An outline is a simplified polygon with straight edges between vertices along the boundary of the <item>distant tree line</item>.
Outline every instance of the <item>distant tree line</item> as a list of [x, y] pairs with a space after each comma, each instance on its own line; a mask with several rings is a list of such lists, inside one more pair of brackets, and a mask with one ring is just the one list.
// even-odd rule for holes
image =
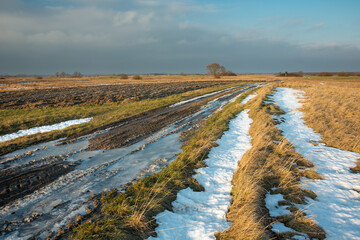
[[[321, 76], [325, 77], [334, 76], [346, 77], [351, 76], [360, 76], [360, 72], [347, 72], [341, 71], [343, 72], [320, 72], [306, 73], [306, 75]], [[291, 73], [286, 72], [282, 73], [283, 72], [278, 73], [277, 76], [282, 77], [301, 77], [305, 74], [301, 71], [297, 71], [299, 72], [289, 72]]]
[[286, 72], [282, 73], [283, 72], [279, 72], [276, 76], [283, 77], [301, 77], [303, 76], [303, 72], [301, 71], [297, 71], [299, 72], [289, 72], [291, 73]]
[[338, 76], [342, 77], [355, 76], [360, 76], [360, 72], [347, 72], [341, 71], [343, 72], [322, 72], [316, 73], [313, 75], [322, 76]]
[[80, 77], [84, 77], [82, 76], [84, 75], [79, 72], [75, 72], [72, 74], [71, 74], [64, 72], [58, 73], [60, 72], [56, 72], [55, 76], [58, 77], [64, 78], [67, 77], [72, 77], [76, 78], [75, 77], [79, 78]]

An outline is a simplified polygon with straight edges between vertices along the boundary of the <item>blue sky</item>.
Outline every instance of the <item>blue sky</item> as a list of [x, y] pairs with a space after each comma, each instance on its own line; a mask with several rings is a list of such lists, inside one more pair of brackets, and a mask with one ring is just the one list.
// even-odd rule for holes
[[159, 72], [175, 73], [184, 72], [192, 73], [205, 72], [205, 66], [213, 61], [218, 62], [237, 72], [319, 71], [360, 71], [360, 1], [350, 0], [255, 0], [249, 1], [159, 0], [12, 0], [0, 0], [0, 73], [25, 73], [52, 74], [57, 71], [80, 71], [84, 73], [136, 73]]

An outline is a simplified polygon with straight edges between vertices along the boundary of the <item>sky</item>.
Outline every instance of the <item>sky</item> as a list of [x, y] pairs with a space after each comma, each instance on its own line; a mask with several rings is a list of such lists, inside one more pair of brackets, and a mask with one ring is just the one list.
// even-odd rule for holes
[[208, 63], [217, 62], [236, 73], [259, 73], [303, 71], [308, 72], [331, 71], [360, 71], [360, 1], [356, 0], [226, 0], [219, 1], [209, 0], [31, 0], [0, 0], [0, 74], [55, 74], [55, 72], [80, 72], [84, 74], [111, 74], [126, 73], [131, 74], [154, 73], [205, 73]]

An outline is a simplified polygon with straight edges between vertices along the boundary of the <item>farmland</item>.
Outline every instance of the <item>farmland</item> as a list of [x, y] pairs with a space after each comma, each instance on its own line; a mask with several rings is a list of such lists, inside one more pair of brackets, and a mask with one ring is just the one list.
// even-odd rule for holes
[[[72, 126], [65, 129], [21, 137], [1, 143], [1, 206], [2, 225], [0, 238], [23, 238], [36, 237], [42, 239], [144, 239], [149, 237], [163, 239], [173, 236], [180, 236], [227, 239], [261, 239], [324, 238], [337, 239], [340, 235], [333, 226], [337, 221], [333, 217], [324, 218], [327, 204], [335, 204], [349, 239], [356, 239], [358, 232], [354, 213], [360, 206], [353, 198], [359, 195], [358, 177], [359, 143], [359, 78], [306, 76], [302, 77], [278, 77], [271, 75], [244, 75], [214, 79], [209, 76], [146, 76], [140, 80], [122, 79], [112, 76], [59, 80], [55, 78], [30, 79], [27, 90], [22, 88], [23, 80], [16, 78], [5, 79], [1, 93], [1, 135], [69, 120], [92, 117], [90, 122]], [[213, 207], [204, 203], [206, 198], [219, 200]], [[232, 165], [223, 159], [230, 159], [226, 152], [234, 152]], [[351, 203], [349, 213], [341, 203], [345, 201]], [[321, 191], [326, 185], [333, 186], [331, 191]], [[218, 189], [228, 189], [219, 195]], [[336, 188], [338, 181], [344, 188]], [[219, 199], [227, 199], [221, 206]], [[247, 147], [243, 150], [242, 140]], [[180, 221], [186, 216], [187, 222]], [[336, 176], [337, 182], [332, 180]]]

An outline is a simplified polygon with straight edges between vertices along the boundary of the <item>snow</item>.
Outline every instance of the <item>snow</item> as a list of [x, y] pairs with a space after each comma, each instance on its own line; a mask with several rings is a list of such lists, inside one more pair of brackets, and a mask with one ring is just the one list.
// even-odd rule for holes
[[71, 120], [51, 125], [45, 125], [40, 127], [36, 127], [24, 130], [19, 130], [18, 132], [1, 136], [0, 137], [0, 142], [3, 142], [14, 139], [24, 136], [40, 133], [51, 132], [49, 131], [60, 130], [66, 128], [70, 126], [84, 123], [88, 122], [93, 118], [85, 118], [83, 119]]
[[283, 223], [278, 222], [272, 225], [272, 230], [276, 233], [282, 233], [289, 232], [293, 232], [294, 230], [285, 226]]
[[256, 95], [257, 97], [257, 93], [253, 93], [255, 94], [250, 94], [245, 98], [242, 100], [241, 104], [245, 104], [255, 97]]
[[[283, 195], [279, 193], [280, 194], [270, 194], [270, 192], [269, 191], [266, 195], [265, 199], [266, 207], [269, 211], [270, 216], [273, 217], [277, 217], [285, 215], [291, 214], [291, 211], [286, 208], [290, 207], [285, 205], [280, 207], [279, 203], [280, 201], [284, 201]], [[286, 227], [283, 223], [279, 222], [275, 222], [277, 223], [272, 224], [272, 230], [276, 233], [280, 233], [291, 232], [298, 235], [294, 236], [293, 237], [293, 238], [298, 239], [308, 239], [307, 236], [290, 228]], [[273, 188], [272, 191], [273, 191], [277, 188]]]
[[327, 234], [327, 239], [359, 239], [360, 233], [360, 220], [359, 216], [360, 208], [360, 193], [353, 189], [359, 189], [359, 175], [350, 173], [349, 169], [355, 165], [356, 160], [360, 158], [360, 154], [329, 147], [322, 143], [315, 146], [310, 142], [317, 142], [321, 140], [321, 135], [315, 132], [305, 124], [303, 119], [304, 114], [296, 109], [303, 106], [300, 101], [304, 92], [287, 88], [277, 88], [277, 92], [272, 97], [276, 104], [287, 113], [282, 116], [285, 121], [277, 126], [283, 131], [283, 135], [293, 144], [296, 150], [306, 158], [314, 162], [317, 171], [326, 178], [323, 180], [311, 180], [303, 181], [303, 185], [317, 194], [317, 200], [308, 199], [308, 204], [305, 211], [314, 218]]
[[170, 106], [170, 107], [174, 107], [177, 106], [182, 105], [189, 102], [195, 101], [199, 99], [205, 98], [219, 93], [223, 92], [223, 90], [219, 90], [221, 91], [218, 91], [206, 94], [196, 97], [186, 100], [178, 102]]
[[291, 212], [286, 208], [289, 206], [279, 206], [278, 202], [283, 201], [284, 201], [283, 195], [281, 194], [272, 194], [268, 193], [265, 198], [266, 206], [270, 213], [270, 216], [274, 217], [283, 216], [281, 215], [291, 214]]
[[180, 191], [177, 196], [177, 200], [173, 202], [173, 212], [165, 211], [156, 216], [157, 222], [159, 226], [156, 230], [158, 237], [148, 239], [215, 239], [214, 233], [223, 231], [231, 225], [226, 219], [226, 214], [229, 208], [231, 200], [230, 192], [232, 188], [231, 180], [239, 162], [245, 152], [251, 148], [251, 139], [248, 133], [252, 121], [248, 115], [248, 109], [239, 114], [236, 118], [230, 121], [229, 130], [217, 141], [218, 146], [211, 149], [208, 159], [204, 161], [208, 166], [197, 170], [196, 180], [205, 188], [205, 192], [195, 192], [189, 188]]

